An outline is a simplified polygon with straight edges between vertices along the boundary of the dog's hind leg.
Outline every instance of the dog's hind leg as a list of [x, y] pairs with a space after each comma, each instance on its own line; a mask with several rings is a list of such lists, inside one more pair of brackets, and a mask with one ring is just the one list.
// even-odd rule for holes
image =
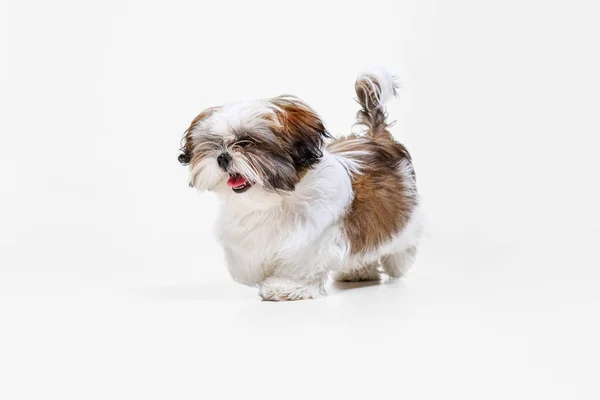
[[332, 274], [332, 278], [336, 281], [348, 282], [371, 281], [376, 281], [380, 280], [380, 271], [378, 262], [371, 262], [367, 263], [361, 262], [357, 262], [341, 270], [336, 271]]
[[386, 255], [382, 257], [381, 262], [384, 271], [388, 274], [390, 278], [397, 278], [403, 276], [410, 268], [413, 264], [415, 260], [417, 251], [415, 246], [411, 246], [403, 251]]

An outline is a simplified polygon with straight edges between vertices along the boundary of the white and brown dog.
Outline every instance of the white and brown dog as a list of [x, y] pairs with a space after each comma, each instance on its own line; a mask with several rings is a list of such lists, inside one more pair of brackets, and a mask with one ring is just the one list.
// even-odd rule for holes
[[359, 75], [355, 85], [360, 107], [356, 121], [365, 128], [365, 133], [333, 139], [316, 113], [298, 98], [286, 96], [248, 102], [240, 102], [206, 109], [195, 118], [186, 132], [179, 161], [190, 168], [190, 185], [202, 191], [213, 191], [222, 202], [215, 232], [223, 246], [229, 271], [235, 281], [258, 288], [264, 300], [295, 300], [315, 298], [325, 294], [324, 284], [330, 271], [336, 280], [349, 281], [378, 280], [382, 271], [394, 278], [401, 276], [414, 262], [422, 221], [411, 158], [405, 147], [394, 140], [388, 129], [384, 104], [395, 92], [394, 78], [383, 70], [375, 69]]

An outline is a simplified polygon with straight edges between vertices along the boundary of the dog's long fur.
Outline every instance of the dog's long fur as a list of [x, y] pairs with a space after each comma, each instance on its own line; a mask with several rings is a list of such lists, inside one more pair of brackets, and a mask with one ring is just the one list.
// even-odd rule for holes
[[[324, 283], [330, 271], [337, 280], [376, 280], [383, 271], [393, 278], [401, 276], [414, 262], [422, 221], [411, 158], [405, 147], [394, 140], [388, 129], [384, 104], [397, 90], [392, 76], [379, 68], [360, 74], [355, 86], [360, 109], [356, 121], [365, 128], [365, 133], [332, 140], [319, 117], [309, 106], [293, 96], [281, 96], [269, 100], [235, 103], [207, 109], [195, 118], [186, 133], [179, 161], [190, 166], [190, 185], [202, 190], [214, 191], [222, 202], [215, 232], [224, 248], [227, 265], [233, 279], [246, 285], [257, 286], [264, 300], [294, 300], [315, 298], [325, 294]], [[240, 175], [246, 183], [232, 188]]]

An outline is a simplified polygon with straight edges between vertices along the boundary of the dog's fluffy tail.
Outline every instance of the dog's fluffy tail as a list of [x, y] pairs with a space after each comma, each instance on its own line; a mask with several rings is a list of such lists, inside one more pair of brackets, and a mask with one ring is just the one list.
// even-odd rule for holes
[[360, 74], [356, 80], [355, 87], [358, 101], [361, 107], [357, 114], [357, 124], [365, 126], [367, 130], [367, 134], [375, 139], [388, 139], [392, 137], [387, 129], [389, 125], [386, 120], [387, 116], [385, 104], [388, 100], [396, 95], [396, 90], [398, 87], [395, 81], [395, 77], [385, 70], [381, 68], [372, 68]]

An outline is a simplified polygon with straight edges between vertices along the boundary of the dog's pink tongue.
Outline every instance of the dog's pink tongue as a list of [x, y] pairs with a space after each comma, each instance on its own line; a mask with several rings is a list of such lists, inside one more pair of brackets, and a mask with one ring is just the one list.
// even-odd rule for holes
[[227, 185], [231, 187], [235, 187], [243, 185], [247, 180], [243, 176], [239, 175], [233, 175], [235, 176], [230, 176], [229, 181], [228, 179]]

